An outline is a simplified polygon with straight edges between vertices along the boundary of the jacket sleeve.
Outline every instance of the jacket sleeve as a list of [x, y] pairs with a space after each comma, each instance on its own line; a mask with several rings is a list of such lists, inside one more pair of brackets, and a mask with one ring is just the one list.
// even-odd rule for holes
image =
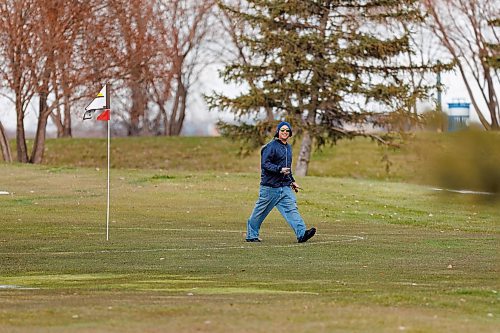
[[264, 147], [261, 153], [261, 166], [264, 170], [275, 173], [279, 173], [281, 168], [277, 165], [272, 163], [272, 159], [273, 153], [274, 151], [272, 147], [267, 146], [265, 147]]
[[293, 176], [292, 169], [293, 155], [291, 145], [290, 147], [291, 154], [290, 163], [290, 172], [289, 177], [290, 175], [290, 180], [293, 182], [295, 182], [295, 180]]

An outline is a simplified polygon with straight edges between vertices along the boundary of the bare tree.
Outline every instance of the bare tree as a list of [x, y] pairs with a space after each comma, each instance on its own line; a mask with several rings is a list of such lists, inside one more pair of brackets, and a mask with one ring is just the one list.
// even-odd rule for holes
[[37, 44], [33, 45], [37, 47], [38, 52], [36, 53], [35, 66], [39, 68], [37, 71], [37, 87], [39, 98], [39, 110], [36, 133], [33, 147], [29, 162], [36, 163], [41, 163], [43, 157], [48, 119], [52, 111], [48, 104], [48, 97], [53, 89], [52, 83], [54, 78], [55, 72], [56, 59], [64, 56], [64, 37], [65, 32], [71, 25], [73, 18], [73, 8], [69, 9], [68, 6], [64, 6], [62, 2], [57, 0], [36, 1], [37, 12], [34, 32], [37, 37]]
[[[57, 127], [58, 138], [71, 136], [71, 119], [73, 111], [82, 98], [93, 96], [98, 86], [110, 81], [123, 88], [114, 90], [115, 96], [123, 97], [117, 105], [121, 105], [121, 115], [129, 135], [152, 134], [178, 135], [182, 128], [186, 112], [189, 91], [199, 76], [205, 62], [202, 45], [211, 31], [209, 18], [213, 5], [213, 1], [155, 0], [140, 1], [110, 0], [99, 1], [61, 0], [7, 0], [0, 3], [0, 87], [15, 106], [17, 117], [16, 135], [17, 157], [20, 162], [40, 163], [43, 158], [47, 124], [51, 119]], [[38, 100], [37, 126], [33, 148], [29, 157], [26, 142], [24, 120], [28, 104]]]
[[181, 0], [151, 0], [143, 1], [107, 0], [107, 8], [109, 19], [112, 23], [113, 45], [110, 46], [114, 61], [119, 68], [116, 72], [120, 85], [125, 87], [114, 93], [119, 96], [119, 113], [124, 127], [128, 135], [179, 135], [185, 119], [190, 90], [197, 81], [207, 61], [204, 45], [213, 30], [210, 24], [212, 10], [214, 6], [213, 1]]
[[158, 50], [158, 45], [156, 37], [157, 32], [155, 22], [155, 1], [151, 0], [146, 1], [134, 0], [130, 1], [120, 0], [109, 0], [108, 10], [114, 25], [114, 43], [110, 46], [115, 54], [116, 61], [119, 65], [119, 75], [125, 88], [123, 94], [127, 100], [123, 105], [123, 123], [127, 130], [127, 134], [133, 136], [145, 134], [144, 119], [148, 118], [148, 83], [154, 80], [154, 73], [150, 68], [157, 58]]
[[49, 118], [56, 109], [55, 118], [62, 116], [59, 109], [62, 105], [65, 109], [65, 116], [62, 134], [66, 132], [67, 136], [71, 134], [70, 119], [71, 119], [70, 106], [75, 99], [75, 89], [79, 86], [85, 84], [88, 78], [89, 68], [81, 67], [77, 72], [72, 66], [73, 51], [86, 16], [92, 13], [94, 5], [91, 1], [82, 2], [77, 0], [68, 1], [62, 0], [36, 0], [37, 13], [34, 32], [37, 37], [38, 44], [34, 45], [37, 49], [36, 55], [37, 79], [39, 99], [39, 110], [36, 134], [30, 159], [30, 163], [41, 163], [43, 159], [47, 126]]
[[[474, 107], [481, 123], [486, 130], [499, 130], [500, 116], [498, 97], [498, 90], [500, 85], [498, 69], [494, 67], [490, 60], [494, 55], [495, 44], [497, 49], [500, 42], [500, 36], [491, 23], [500, 16], [500, 10], [496, 1], [486, 0], [422, 0], [428, 10], [431, 20], [431, 25], [433, 30], [456, 63]], [[481, 107], [481, 103], [486, 104], [486, 111]], [[474, 92], [475, 87], [479, 87], [479, 93]]]
[[150, 63], [149, 70], [151, 74], [148, 81], [148, 100], [150, 103], [150, 113], [149, 117], [145, 117], [143, 120], [148, 132], [154, 135], [164, 135], [165, 131], [167, 118], [167, 106], [171, 96], [172, 83], [174, 76], [174, 54], [173, 43], [174, 41], [171, 22], [172, 18], [169, 11], [169, 6], [163, 1], [157, 1], [155, 4], [155, 15], [153, 19], [153, 25], [156, 32], [155, 38], [156, 52], [156, 56]]
[[[90, 82], [100, 81], [106, 74], [103, 68], [99, 71], [100, 75], [96, 75], [94, 63], [85, 63], [82, 59], [84, 55], [97, 57], [98, 51], [97, 46], [89, 39], [93, 36], [102, 34], [102, 23], [103, 17], [96, 15], [103, 8], [90, 1], [77, 3], [78, 10], [72, 5], [70, 13], [63, 13], [66, 19], [61, 26], [65, 29], [61, 29], [60, 34], [63, 38], [59, 44], [57, 54], [54, 58], [53, 73], [50, 84], [52, 89], [52, 102], [49, 106], [51, 119], [57, 129], [57, 137], [72, 137], [72, 115], [75, 103], [88, 95], [86, 87], [88, 87]], [[95, 93], [93, 85], [91, 89]]]
[[[83, 77], [89, 73], [88, 66], [76, 68], [69, 65], [69, 60], [76, 57], [73, 51], [77, 43], [82, 44], [81, 36], [82, 24], [86, 16], [91, 15], [91, 8], [96, 8], [92, 1], [34, 0], [10, 0], [0, 4], [0, 64], [0, 76], [6, 89], [11, 94], [5, 94], [14, 104], [17, 117], [16, 136], [17, 158], [20, 163], [42, 163], [45, 145], [46, 129], [49, 118], [54, 110], [59, 110], [62, 104], [65, 108], [66, 119], [64, 119], [66, 134], [70, 135], [70, 104], [75, 101], [75, 91], [87, 80]], [[34, 101], [34, 96], [38, 96], [38, 115], [36, 132], [32, 152], [28, 158], [24, 121], [25, 113], [29, 103]]]
[[169, 40], [164, 42], [170, 46], [169, 55], [171, 59], [171, 74], [166, 76], [164, 81], [154, 85], [154, 93], [151, 100], [159, 107], [162, 120], [163, 134], [169, 136], [180, 135], [185, 118], [190, 89], [197, 81], [203, 68], [207, 65], [207, 56], [204, 46], [213, 30], [211, 25], [213, 18], [214, 1], [171, 0], [173, 1], [161, 1], [161, 13], [165, 24], [164, 29], [170, 32]]
[[24, 125], [24, 119], [26, 110], [30, 101], [37, 91], [37, 84], [35, 78], [35, 64], [34, 56], [36, 40], [34, 19], [36, 16], [36, 0], [27, 0], [23, 1], [15, 0], [7, 0], [0, 3], [0, 59], [2, 66], [0, 66], [0, 80], [10, 92], [12, 92], [13, 97], [7, 94], [6, 97], [15, 105], [16, 119], [16, 138], [17, 160], [26, 164], [29, 160]]

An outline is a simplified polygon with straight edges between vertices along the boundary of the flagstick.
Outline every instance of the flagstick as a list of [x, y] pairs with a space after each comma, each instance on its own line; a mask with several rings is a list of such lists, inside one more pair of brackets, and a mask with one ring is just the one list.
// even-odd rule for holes
[[[107, 121], [107, 202], [106, 225], [106, 240], [109, 241], [109, 225], [110, 203], [110, 85], [105, 83], [105, 85], [98, 94], [96, 98], [85, 108], [85, 113], [82, 120], [91, 119], [96, 111], [104, 111], [97, 118], [97, 120], [102, 120]], [[105, 103], [102, 103], [102, 97], [106, 98], [105, 99]]]
[[108, 242], [109, 238], [109, 222], [110, 200], [110, 119], [108, 119], [107, 122], [107, 209], [106, 230], [106, 239]]
[[[107, 125], [107, 159], [108, 157], [107, 164], [107, 208], [106, 229], [106, 240], [109, 241], [109, 223], [110, 201], [110, 126], [111, 116], [112, 115], [108, 114]], [[110, 85], [106, 83], [105, 88], [106, 104], [106, 108], [110, 113]]]

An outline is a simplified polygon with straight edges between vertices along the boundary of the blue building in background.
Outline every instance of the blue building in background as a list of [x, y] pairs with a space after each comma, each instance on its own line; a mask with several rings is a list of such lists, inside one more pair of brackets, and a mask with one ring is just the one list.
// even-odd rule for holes
[[467, 127], [469, 119], [470, 111], [470, 103], [459, 101], [456, 102], [448, 103], [448, 131], [456, 131]]

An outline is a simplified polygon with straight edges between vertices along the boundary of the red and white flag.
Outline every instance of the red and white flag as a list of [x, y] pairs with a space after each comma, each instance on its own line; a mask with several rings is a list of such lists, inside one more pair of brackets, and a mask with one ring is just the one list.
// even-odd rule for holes
[[104, 86], [97, 95], [92, 101], [85, 109], [85, 114], [84, 112], [83, 120], [92, 119], [96, 111], [102, 111], [96, 119], [102, 121], [110, 121], [110, 111], [108, 91], [108, 86], [104, 84]]
[[109, 109], [105, 109], [99, 116], [97, 116], [96, 120], [103, 121], [109, 121], [110, 119], [110, 111]]

